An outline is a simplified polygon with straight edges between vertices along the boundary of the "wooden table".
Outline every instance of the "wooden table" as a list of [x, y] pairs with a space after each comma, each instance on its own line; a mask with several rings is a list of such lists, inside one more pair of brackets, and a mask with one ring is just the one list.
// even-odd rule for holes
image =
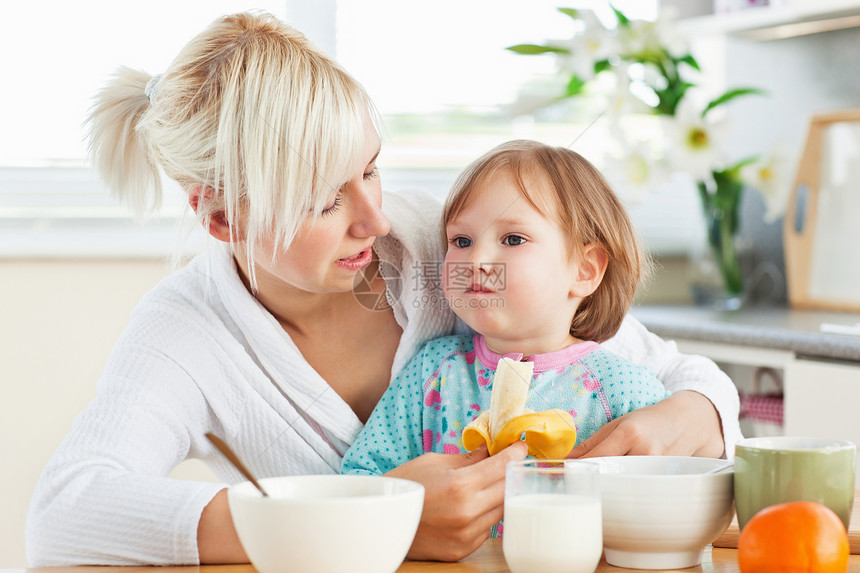
[[[470, 557], [455, 563], [447, 563], [416, 561], [407, 561], [398, 569], [398, 573], [510, 573], [503, 557], [501, 539], [490, 539]], [[0, 573], [257, 573], [251, 565], [223, 566], [157, 567], [82, 567], [11, 569], [0, 569]], [[739, 571], [735, 548], [706, 548], [702, 564], [696, 567], [679, 570], [686, 572], [734, 573]], [[602, 560], [596, 571], [603, 572], [644, 571], [610, 566]], [[851, 555], [847, 571], [851, 573], [860, 573], [860, 555]]]
[[[502, 554], [501, 539], [490, 539], [476, 552], [465, 560], [456, 563], [406, 562], [398, 569], [398, 573], [510, 573]], [[708, 547], [705, 551], [702, 563], [696, 567], [682, 569], [676, 571], [691, 572], [705, 571], [715, 573], [735, 573], [739, 572], [737, 561], [737, 549], [713, 548]], [[620, 568], [606, 564], [605, 560], [601, 560], [596, 572], [637, 572], [642, 573], [647, 570]], [[847, 571], [851, 573], [860, 573], [860, 555], [851, 555]]]
[[[475, 553], [460, 562], [448, 563], [417, 561], [407, 561], [402, 564], [397, 573], [510, 573], [503, 556], [501, 539], [489, 539]], [[155, 567], [69, 567], [14, 569], [0, 569], [1, 573], [257, 573], [251, 565], [219, 566]], [[739, 573], [736, 548], [739, 535], [736, 517], [730, 526], [714, 543], [714, 547], [708, 547], [705, 552], [702, 563], [696, 567], [679, 570], [684, 572]], [[849, 537], [852, 554], [849, 559], [848, 573], [860, 573], [860, 540], [860, 490], [857, 490], [850, 524]], [[602, 560], [596, 572], [645, 572], [640, 570], [614, 567]]]

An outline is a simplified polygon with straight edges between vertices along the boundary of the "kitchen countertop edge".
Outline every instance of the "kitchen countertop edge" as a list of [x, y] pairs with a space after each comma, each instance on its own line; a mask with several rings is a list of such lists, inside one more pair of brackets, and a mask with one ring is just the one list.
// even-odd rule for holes
[[835, 324], [843, 326], [856, 326], [860, 321], [860, 314], [797, 310], [777, 307], [740, 309], [735, 311], [724, 311], [692, 306], [654, 305], [642, 305], [631, 308], [631, 314], [651, 331], [665, 339], [680, 339], [792, 351], [800, 356], [860, 362], [860, 335], [835, 334], [820, 331], [820, 324]]

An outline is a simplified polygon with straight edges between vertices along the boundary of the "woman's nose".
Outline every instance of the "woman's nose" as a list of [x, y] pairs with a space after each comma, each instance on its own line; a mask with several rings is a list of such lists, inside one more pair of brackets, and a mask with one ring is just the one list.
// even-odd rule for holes
[[354, 221], [352, 225], [352, 230], [353, 234], [360, 237], [383, 236], [387, 235], [390, 230], [390, 222], [381, 209], [381, 194], [368, 191], [362, 191], [353, 195], [352, 207], [354, 216]]

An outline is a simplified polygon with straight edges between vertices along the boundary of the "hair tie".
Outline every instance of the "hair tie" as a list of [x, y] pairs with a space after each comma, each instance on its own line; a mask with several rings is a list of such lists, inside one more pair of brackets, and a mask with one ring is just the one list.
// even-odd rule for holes
[[162, 74], [156, 74], [149, 80], [145, 87], [144, 91], [145, 95], [149, 98], [151, 104], [153, 103], [155, 98], [157, 94], [157, 85], [160, 79]]

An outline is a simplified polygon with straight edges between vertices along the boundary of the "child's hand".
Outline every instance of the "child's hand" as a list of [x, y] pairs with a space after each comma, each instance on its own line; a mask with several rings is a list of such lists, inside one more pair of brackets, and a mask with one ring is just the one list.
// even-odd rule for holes
[[485, 445], [466, 454], [448, 454], [426, 453], [387, 473], [388, 476], [409, 479], [422, 483], [425, 488], [424, 509], [415, 539], [407, 556], [412, 559], [454, 561], [464, 558], [476, 550], [489, 536], [491, 527], [503, 517], [505, 467], [508, 462], [522, 460], [527, 455], [524, 442], [518, 442], [489, 458]]
[[722, 455], [724, 447], [719, 416], [710, 401], [703, 395], [693, 391], [679, 391], [654, 405], [634, 410], [601, 427], [596, 433], [572, 450], [568, 457], [575, 458], [626, 455], [673, 455], [718, 457]]

